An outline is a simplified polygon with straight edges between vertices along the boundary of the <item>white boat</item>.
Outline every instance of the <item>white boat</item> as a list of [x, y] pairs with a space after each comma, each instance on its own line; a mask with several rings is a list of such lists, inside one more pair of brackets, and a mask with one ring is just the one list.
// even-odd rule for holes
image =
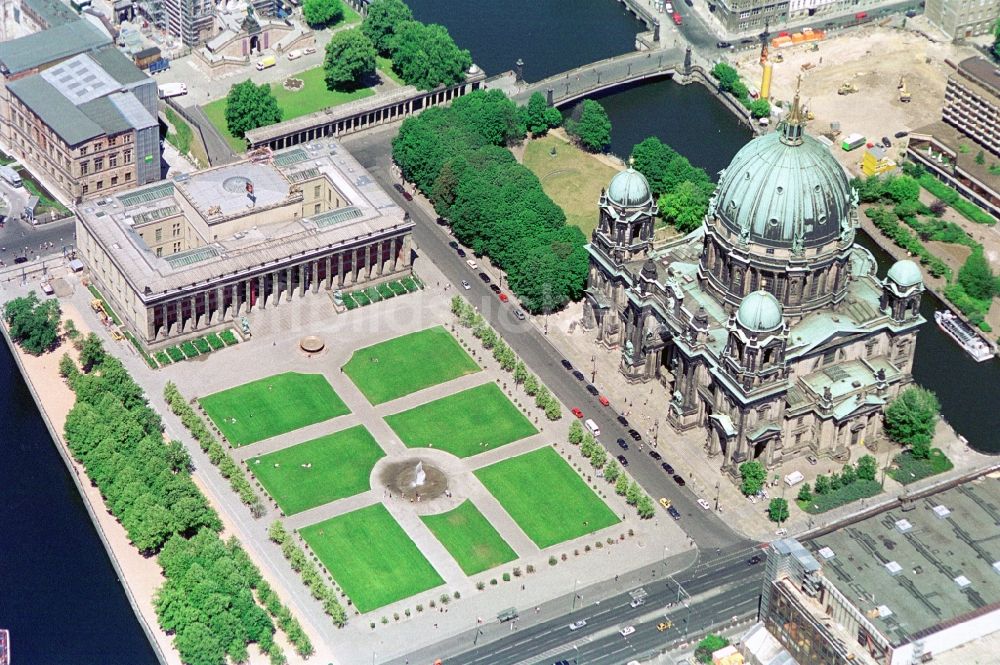
[[6, 629], [0, 629], [0, 665], [10, 665], [11, 661], [11, 651], [9, 631]]
[[977, 362], [981, 362], [991, 359], [995, 354], [995, 349], [978, 334], [964, 321], [948, 310], [935, 311], [935, 320], [940, 328], [951, 337]]

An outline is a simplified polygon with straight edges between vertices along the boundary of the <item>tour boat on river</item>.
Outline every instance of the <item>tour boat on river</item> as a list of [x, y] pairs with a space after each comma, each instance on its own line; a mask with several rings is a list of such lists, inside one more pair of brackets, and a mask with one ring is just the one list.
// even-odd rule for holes
[[10, 653], [11, 655], [9, 631], [6, 629], [0, 629], [0, 665], [10, 665], [11, 661]]
[[974, 359], [978, 362], [982, 362], [991, 358], [995, 355], [995, 351], [991, 345], [984, 340], [964, 321], [948, 310], [935, 311], [935, 320], [940, 328], [951, 337]]

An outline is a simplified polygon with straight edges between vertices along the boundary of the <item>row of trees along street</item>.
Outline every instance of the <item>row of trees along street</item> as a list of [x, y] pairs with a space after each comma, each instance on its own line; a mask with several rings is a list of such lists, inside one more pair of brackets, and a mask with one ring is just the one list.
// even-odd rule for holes
[[192, 461], [180, 441], [164, 441], [162, 419], [149, 405], [141, 388], [131, 377], [120, 360], [106, 353], [97, 335], [81, 336], [70, 321], [60, 325], [58, 300], [39, 301], [34, 293], [7, 302], [3, 309], [13, 337], [26, 351], [37, 355], [57, 348], [64, 339], [74, 339], [81, 366], [64, 353], [58, 369], [76, 395], [76, 402], [66, 418], [63, 435], [73, 457], [82, 463], [91, 482], [99, 488], [106, 505], [125, 530], [130, 541], [146, 557], [156, 556], [166, 581], [156, 594], [154, 604], [161, 628], [174, 636], [174, 646], [188, 665], [221, 665], [226, 662], [247, 662], [249, 644], [254, 643], [276, 665], [286, 662], [285, 654], [274, 639], [276, 621], [300, 656], [313, 654], [313, 646], [301, 626], [267, 584], [236, 538], [220, 539], [221, 521], [191, 477]]

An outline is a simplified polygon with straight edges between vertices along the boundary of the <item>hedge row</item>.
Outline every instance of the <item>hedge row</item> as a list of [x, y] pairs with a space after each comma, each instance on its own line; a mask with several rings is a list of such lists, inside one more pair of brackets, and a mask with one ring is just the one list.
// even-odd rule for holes
[[266, 508], [260, 498], [254, 491], [250, 483], [238, 465], [209, 430], [202, 419], [180, 393], [174, 382], [168, 382], [164, 388], [164, 396], [173, 413], [179, 417], [184, 425], [198, 442], [201, 448], [208, 456], [213, 465], [217, 466], [222, 476], [229, 480], [231, 487], [239, 496], [242, 502], [249, 507], [254, 517], [258, 518], [266, 514]]
[[951, 278], [951, 270], [943, 261], [932, 254], [925, 248], [923, 244], [907, 227], [900, 223], [895, 213], [880, 206], [874, 206], [864, 212], [881, 232], [898, 246], [918, 257], [920, 263], [927, 266], [930, 273], [937, 277]]
[[280, 521], [274, 521], [268, 529], [269, 538], [281, 547], [282, 553], [295, 571], [299, 573], [314, 598], [322, 603], [324, 610], [331, 618], [335, 626], [339, 628], [344, 627], [347, 622], [347, 615], [334, 590], [325, 583], [315, 563], [307, 557], [285, 530]]
[[934, 178], [931, 174], [925, 172], [917, 178], [921, 186], [933, 195], [949, 205], [966, 218], [976, 223], [992, 226], [996, 224], [996, 220], [990, 215], [962, 197], [957, 191]]

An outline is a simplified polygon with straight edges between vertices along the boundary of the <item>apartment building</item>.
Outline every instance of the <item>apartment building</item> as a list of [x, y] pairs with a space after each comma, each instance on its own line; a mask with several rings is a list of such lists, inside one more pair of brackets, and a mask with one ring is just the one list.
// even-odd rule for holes
[[925, 14], [932, 23], [953, 39], [959, 39], [982, 35], [991, 33], [1000, 13], [1000, 0], [927, 0], [925, 8]]

